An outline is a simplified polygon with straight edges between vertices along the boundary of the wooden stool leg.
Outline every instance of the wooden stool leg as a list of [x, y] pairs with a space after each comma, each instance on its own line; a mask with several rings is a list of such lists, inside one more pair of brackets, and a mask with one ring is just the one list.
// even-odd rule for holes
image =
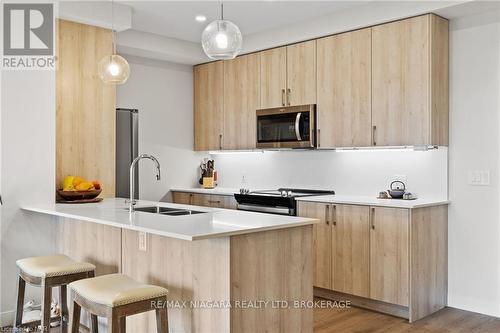
[[108, 333], [120, 333], [120, 321], [119, 317], [114, 314], [110, 315], [112, 316], [108, 316]]
[[22, 319], [24, 302], [25, 287], [26, 283], [20, 274], [18, 277], [17, 292], [17, 301], [15, 317], [15, 327], [19, 327], [22, 323]]
[[96, 315], [92, 314], [91, 315], [91, 332], [94, 333], [98, 333], [98, 317]]
[[72, 305], [72, 309], [70, 321], [71, 325], [71, 333], [79, 333], [80, 319], [81, 308], [79, 304], [73, 301]]
[[61, 314], [61, 332], [63, 333], [67, 333], [68, 327], [68, 319], [69, 321], [68, 314], [69, 314], [67, 302], [67, 286], [65, 285], [61, 285], [60, 288], [60, 294]]
[[42, 317], [41, 322], [41, 331], [44, 332], [49, 332], [50, 330], [51, 307], [52, 288], [51, 286], [46, 284], [44, 280], [42, 282], [42, 298], [41, 313]]
[[120, 320], [120, 333], [126, 333], [126, 316], [121, 316], [123, 317], [120, 317], [119, 322]]
[[156, 313], [157, 333], [168, 333], [168, 315], [167, 308], [163, 307], [162, 307], [155, 309]]

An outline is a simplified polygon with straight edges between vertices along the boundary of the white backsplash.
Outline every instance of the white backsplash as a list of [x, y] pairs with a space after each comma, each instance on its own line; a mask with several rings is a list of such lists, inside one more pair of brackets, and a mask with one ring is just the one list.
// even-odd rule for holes
[[395, 150], [332, 151], [287, 151], [216, 154], [212, 156], [215, 160], [216, 168], [220, 175], [219, 186], [233, 188], [246, 187], [252, 189], [270, 189], [280, 187], [310, 188], [317, 189], [334, 189], [337, 194], [354, 195], [377, 195], [379, 191], [387, 189], [391, 181], [395, 176], [402, 175], [406, 176], [408, 190], [420, 197], [437, 198], [447, 198], [448, 184], [448, 150], [445, 146], [438, 149], [429, 151]]

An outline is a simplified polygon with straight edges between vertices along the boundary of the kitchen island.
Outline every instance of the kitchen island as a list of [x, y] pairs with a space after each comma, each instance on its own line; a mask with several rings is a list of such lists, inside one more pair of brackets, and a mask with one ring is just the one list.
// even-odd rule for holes
[[[106, 199], [101, 203], [85, 205], [51, 204], [25, 206], [24, 211], [46, 214], [57, 217], [58, 229], [56, 240], [59, 251], [78, 260], [87, 260], [97, 265], [97, 275], [121, 272], [141, 281], [166, 287], [169, 291], [169, 323], [171, 332], [255, 332], [259, 331], [312, 332], [313, 319], [312, 308], [303, 305], [313, 302], [313, 290], [312, 225], [319, 220], [314, 219], [264, 214], [230, 210], [143, 201], [137, 203], [136, 208], [156, 206], [179, 209], [194, 210], [198, 214], [174, 216], [138, 211], [129, 213], [124, 199]], [[156, 328], [154, 312], [127, 318], [127, 326], [134, 332], [154, 332]]]

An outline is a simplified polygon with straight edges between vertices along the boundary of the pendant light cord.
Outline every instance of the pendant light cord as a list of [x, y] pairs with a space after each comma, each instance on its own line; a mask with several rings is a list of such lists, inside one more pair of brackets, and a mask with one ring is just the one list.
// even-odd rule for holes
[[112, 36], [113, 55], [116, 55], [116, 36], [114, 28], [114, 0], [111, 0], [111, 12], [112, 20], [111, 24]]
[[224, 5], [222, 1], [221, 2], [221, 20], [224, 20], [224, 7], [223, 7]]

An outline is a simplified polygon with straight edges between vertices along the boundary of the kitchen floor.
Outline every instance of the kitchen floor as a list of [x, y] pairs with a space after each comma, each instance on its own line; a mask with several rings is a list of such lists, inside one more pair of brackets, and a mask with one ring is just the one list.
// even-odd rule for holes
[[[415, 332], [430, 333], [496, 333], [500, 332], [500, 318], [496, 318], [480, 314], [452, 308], [446, 308], [424, 319], [418, 321], [412, 324], [408, 323], [407, 320], [359, 308], [353, 307], [348, 309], [316, 309], [314, 312], [314, 333], [357, 333], [361, 332], [366, 333], [411, 333]], [[59, 327], [51, 329], [51, 333], [60, 333], [61, 329]]]
[[348, 309], [318, 309], [314, 311], [314, 333], [353, 332], [379, 333], [386, 332], [394, 333], [409, 332], [436, 333], [496, 333], [500, 332], [500, 318], [496, 318], [484, 315], [452, 308], [446, 308], [428, 317], [411, 324], [407, 320], [358, 308], [353, 307]]

